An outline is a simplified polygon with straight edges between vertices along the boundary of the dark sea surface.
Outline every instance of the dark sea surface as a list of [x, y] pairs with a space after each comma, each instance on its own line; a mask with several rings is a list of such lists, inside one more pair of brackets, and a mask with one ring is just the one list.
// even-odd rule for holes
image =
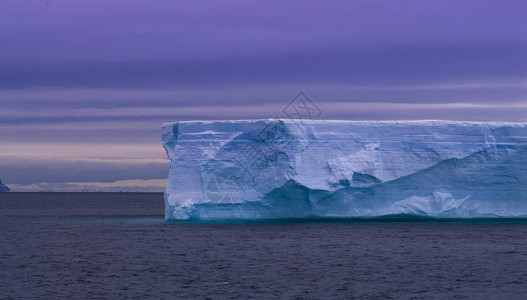
[[379, 220], [375, 221], [287, 221], [272, 223], [208, 224], [164, 222], [163, 194], [102, 193], [0, 193], [0, 299], [127, 298], [262, 299], [527, 299], [527, 222], [521, 220], [495, 221], [488, 220], [466, 221]]

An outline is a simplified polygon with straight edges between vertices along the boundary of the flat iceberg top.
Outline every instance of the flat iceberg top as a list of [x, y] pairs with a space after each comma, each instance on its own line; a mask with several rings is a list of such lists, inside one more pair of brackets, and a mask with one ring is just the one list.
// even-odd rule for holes
[[295, 123], [310, 124], [341, 124], [374, 125], [380, 125], [384, 126], [395, 125], [419, 125], [426, 126], [449, 125], [459, 125], [466, 126], [481, 125], [504, 126], [524, 127], [527, 126], [527, 122], [508, 122], [498, 121], [500, 122], [492, 121], [462, 121], [440, 120], [331, 120], [309, 119], [298, 119], [276, 118], [269, 118], [267, 119], [247, 119], [225, 120], [194, 120], [171, 122], [163, 123], [163, 126], [171, 126], [175, 124], [206, 124], [229, 123], [233, 124], [250, 123], [273, 122]]
[[494, 216], [517, 217], [527, 216], [526, 164], [527, 150], [527, 123], [443, 121], [438, 120], [397, 121], [297, 120], [291, 119], [260, 119], [250, 120], [184, 121], [163, 124], [163, 144], [172, 162], [165, 197], [166, 219], [259, 219], [321, 217], [366, 217], [405, 214], [440, 217], [489, 217]]

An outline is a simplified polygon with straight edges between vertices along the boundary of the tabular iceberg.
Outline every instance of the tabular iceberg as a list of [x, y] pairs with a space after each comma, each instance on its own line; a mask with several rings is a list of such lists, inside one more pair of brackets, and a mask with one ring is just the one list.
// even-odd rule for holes
[[215, 220], [305, 218], [339, 218], [408, 215], [448, 218], [505, 217], [527, 217], [527, 123], [430, 121], [339, 121], [317, 120], [265, 119], [260, 120], [204, 121], [189, 121], [163, 124], [163, 143], [171, 162], [168, 181], [165, 193], [165, 214], [167, 220]]

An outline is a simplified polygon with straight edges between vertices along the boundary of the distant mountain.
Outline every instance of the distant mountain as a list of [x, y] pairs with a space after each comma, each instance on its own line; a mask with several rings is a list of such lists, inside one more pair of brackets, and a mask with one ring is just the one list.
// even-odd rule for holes
[[10, 190], [8, 186], [2, 183], [1, 178], [0, 181], [0, 192], [10, 192]]

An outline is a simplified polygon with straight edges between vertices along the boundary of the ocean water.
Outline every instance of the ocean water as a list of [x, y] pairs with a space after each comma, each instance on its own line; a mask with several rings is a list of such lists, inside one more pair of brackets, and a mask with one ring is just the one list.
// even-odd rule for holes
[[468, 299], [527, 299], [527, 222], [520, 220], [437, 221], [404, 219], [328, 221], [286, 221], [271, 223], [209, 224], [164, 222], [163, 194], [93, 193], [1, 193], [0, 198], [0, 299], [118, 298], [217, 299], [441, 299], [449, 298]]

